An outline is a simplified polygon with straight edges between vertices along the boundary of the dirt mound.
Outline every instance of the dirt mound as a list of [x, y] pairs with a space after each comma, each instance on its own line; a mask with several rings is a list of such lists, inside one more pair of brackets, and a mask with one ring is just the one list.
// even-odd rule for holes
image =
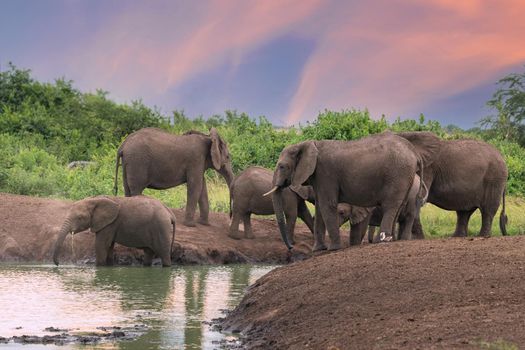
[[[312, 235], [305, 225], [298, 225], [296, 230], [297, 244], [291, 257], [287, 255], [287, 250], [281, 239], [276, 223], [272, 220], [264, 220], [252, 219], [252, 225], [256, 238], [252, 240], [234, 240], [227, 237], [229, 226], [229, 216], [221, 213], [210, 213], [210, 226], [198, 225], [192, 228], [182, 225], [184, 211], [179, 209], [174, 209], [177, 219], [176, 240], [173, 261], [180, 264], [221, 264], [246, 262], [283, 263], [289, 260], [300, 260], [309, 256], [313, 240]], [[0, 261], [51, 262], [54, 243], [58, 234], [58, 230], [63, 221], [72, 202], [68, 201], [4, 194], [0, 193]], [[59, 261], [66, 263], [94, 263], [94, 234], [87, 232], [66, 238]], [[137, 264], [142, 262], [143, 251], [116, 245], [115, 250], [117, 264]]]
[[525, 236], [514, 237], [450, 239], [441, 240], [398, 242], [376, 245], [366, 245], [316, 257], [273, 270], [251, 286], [241, 303], [221, 324], [229, 331], [243, 331], [247, 348], [264, 349], [374, 349], [423, 348], [428, 349], [473, 348], [510, 349], [512, 344], [525, 347], [525, 324], [522, 319], [525, 303]]

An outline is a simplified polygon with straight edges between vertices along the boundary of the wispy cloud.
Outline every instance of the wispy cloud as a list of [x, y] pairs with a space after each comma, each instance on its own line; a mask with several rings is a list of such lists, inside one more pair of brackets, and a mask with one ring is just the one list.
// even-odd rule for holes
[[298, 89], [290, 104], [286, 120], [289, 125], [312, 117], [322, 108], [369, 107], [374, 115], [394, 113], [402, 114], [417, 110], [433, 99], [446, 97], [464, 91], [490, 79], [503, 68], [525, 61], [525, 47], [522, 42], [525, 37], [525, 22], [520, 19], [525, 10], [525, 3], [518, 1], [499, 2], [493, 1], [462, 1], [435, 0], [428, 2], [385, 1], [379, 4], [356, 7], [351, 17], [335, 22], [320, 36], [318, 49], [304, 68]]
[[194, 2], [190, 4], [167, 2], [162, 8], [149, 6], [150, 2], [131, 8], [120, 14], [112, 21], [99, 28], [86, 48], [81, 48], [82, 54], [77, 49], [70, 53], [76, 58], [76, 69], [87, 64], [94, 73], [91, 84], [103, 84], [131, 94], [149, 89], [157, 93], [161, 93], [182, 83], [193, 76], [206, 71], [224, 62], [229, 62], [233, 65], [238, 64], [242, 59], [243, 54], [290, 30], [296, 25], [313, 14], [321, 4], [321, 0], [284, 0], [250, 1], [237, 0], [225, 1], [216, 0], [208, 2]]

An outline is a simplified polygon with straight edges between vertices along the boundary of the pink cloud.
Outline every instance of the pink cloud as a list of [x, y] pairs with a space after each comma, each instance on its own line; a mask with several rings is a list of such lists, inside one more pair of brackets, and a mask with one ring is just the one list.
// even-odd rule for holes
[[207, 2], [174, 3], [168, 2], [160, 12], [143, 4], [122, 13], [97, 31], [86, 49], [72, 51], [75, 71], [87, 65], [93, 73], [86, 83], [91, 86], [107, 86], [110, 90], [119, 92], [123, 95], [143, 94], [144, 89], [158, 94], [218, 65], [227, 62], [238, 64], [244, 54], [290, 29], [313, 14], [318, 7], [322, 4], [321, 0], [276, 0], [254, 1], [235, 0], [227, 1], [216, 0]]
[[453, 95], [495, 78], [494, 74], [505, 68], [525, 61], [525, 47], [522, 42], [525, 37], [525, 23], [521, 18], [525, 8], [525, 3], [517, 1], [495, 2], [434, 0], [429, 2], [412, 1], [413, 6], [407, 7], [407, 2], [386, 2], [353, 8], [352, 15], [333, 22], [320, 36], [318, 48], [304, 67], [296, 93], [290, 103], [286, 119], [287, 125], [313, 118], [323, 108], [337, 109], [353, 107], [368, 107], [376, 117], [383, 113], [395, 116], [414, 110], [433, 100]]

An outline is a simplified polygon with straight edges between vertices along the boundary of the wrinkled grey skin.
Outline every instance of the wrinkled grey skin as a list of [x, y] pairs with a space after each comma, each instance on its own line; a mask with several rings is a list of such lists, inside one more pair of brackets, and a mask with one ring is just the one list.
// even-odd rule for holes
[[[369, 225], [368, 238], [369, 243], [374, 242], [374, 227], [380, 226], [382, 218], [382, 212], [380, 207], [374, 207], [368, 208], [358, 207], [345, 203], [339, 203], [337, 208], [338, 214], [338, 218], [340, 225], [349, 220], [351, 224], [350, 235], [350, 245], [360, 244], [366, 232], [366, 225]], [[412, 229], [415, 217], [418, 215], [421, 207], [425, 202], [428, 192], [425, 185], [421, 186], [420, 177], [416, 175], [412, 184], [406, 203], [402, 208], [398, 216], [399, 232], [399, 239], [404, 240], [412, 239]]]
[[[316, 202], [314, 251], [326, 249], [324, 234], [326, 228], [330, 237], [329, 250], [341, 249], [337, 213], [337, 203], [342, 202], [363, 207], [382, 206], [383, 216], [380, 229], [386, 242], [392, 240], [393, 227], [399, 211], [406, 199], [416, 173], [422, 167], [420, 159], [408, 141], [389, 132], [385, 132], [355, 141], [308, 141], [289, 146], [282, 151], [275, 170], [273, 180], [275, 190], [273, 194], [276, 215], [281, 231], [285, 228], [284, 214], [278, 212], [282, 204], [282, 189], [290, 186], [295, 187], [305, 184], [311, 185], [314, 189]], [[287, 232], [281, 232], [284, 240]], [[290, 244], [285, 241], [290, 250]]]
[[[229, 237], [236, 239], [241, 239], [238, 228], [241, 218], [244, 224], [245, 238], [254, 238], [251, 226], [250, 219], [251, 214], [264, 215], [270, 215], [274, 214], [274, 210], [271, 196], [263, 196], [263, 194], [269, 191], [272, 187], [273, 171], [263, 168], [254, 166], [248, 168], [236, 176], [230, 190], [231, 195], [230, 204], [232, 221], [230, 227]], [[297, 215], [303, 220], [313, 234], [314, 228], [314, 221], [306, 205], [305, 199], [314, 204], [314, 194], [311, 186], [301, 186], [294, 191], [289, 188], [283, 189], [283, 209], [287, 224], [287, 236], [289, 241], [293, 244], [294, 240], [294, 231]]]
[[[406, 132], [397, 134], [411, 142], [424, 161], [425, 166], [423, 179], [429, 190], [428, 201], [443, 209], [457, 211], [457, 224], [453, 236], [460, 237], [467, 236], [469, 219], [474, 211], [479, 208], [482, 216], [482, 224], [479, 234], [481, 236], [490, 236], [493, 219], [503, 198], [503, 206], [500, 218], [500, 227], [502, 234], [506, 235], [505, 193], [508, 171], [504, 160], [498, 150], [483, 141], [462, 139], [446, 141], [429, 132]], [[420, 220], [418, 215], [415, 220], [413, 232], [414, 237], [423, 238], [423, 232]]]
[[144, 250], [144, 266], [151, 265], [153, 256], [156, 255], [161, 258], [163, 266], [171, 266], [171, 256], [176, 227], [174, 214], [158, 200], [141, 195], [133, 197], [121, 197], [99, 196], [85, 199], [73, 203], [63, 224], [60, 229], [53, 253], [53, 261], [57, 266], [61, 246], [67, 234], [80, 232], [89, 229], [96, 234], [95, 242], [96, 266], [113, 265], [113, 248], [115, 242], [128, 247], [140, 248]]
[[210, 131], [210, 136], [196, 131], [191, 131], [181, 135], [175, 135], [157, 128], [145, 128], [129, 135], [118, 149], [116, 162], [114, 195], [117, 195], [117, 181], [119, 160], [122, 159], [123, 181], [126, 196], [133, 196], [141, 194], [145, 188], [166, 189], [187, 183], [187, 201], [184, 225], [189, 226], [195, 226], [194, 216], [198, 202], [200, 213], [199, 224], [208, 225], [209, 205], [206, 185], [204, 174], [207, 169], [213, 168], [224, 177], [226, 183], [230, 186], [234, 176], [232, 171], [230, 155], [227, 145], [220, 137], [214, 127]]

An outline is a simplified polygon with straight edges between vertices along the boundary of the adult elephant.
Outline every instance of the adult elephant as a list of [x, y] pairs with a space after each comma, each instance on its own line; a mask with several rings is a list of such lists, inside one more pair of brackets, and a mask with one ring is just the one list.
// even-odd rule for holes
[[145, 196], [139, 196], [128, 198], [119, 197], [97, 196], [75, 202], [71, 207], [65, 220], [60, 229], [53, 253], [53, 261], [57, 266], [61, 246], [67, 234], [80, 232], [89, 229], [95, 234], [96, 265], [113, 265], [113, 248], [115, 242], [129, 247], [140, 248], [144, 250], [144, 265], [151, 265], [153, 256], [157, 255], [161, 258], [163, 266], [171, 266], [171, 255], [175, 232], [175, 216], [171, 210], [166, 207], [158, 200]]
[[415, 152], [413, 146], [405, 139], [388, 132], [384, 132], [355, 141], [335, 141], [331, 140], [315, 141], [306, 141], [286, 147], [281, 153], [274, 172], [272, 193], [275, 211], [283, 239], [290, 250], [291, 248], [286, 236], [286, 226], [283, 210], [282, 190], [287, 187], [295, 188], [304, 184], [310, 184], [314, 189], [316, 202], [314, 251], [326, 249], [324, 234], [326, 228], [330, 237], [329, 250], [341, 249], [337, 211], [337, 203], [342, 202], [363, 207], [381, 206], [383, 213], [380, 229], [382, 241], [391, 241], [395, 221], [412, 185], [416, 173], [422, 170], [421, 160]]
[[[460, 237], [467, 236], [469, 219], [476, 209], [481, 209], [482, 223], [479, 236], [490, 236], [493, 219], [502, 200], [503, 204], [499, 222], [502, 234], [506, 236], [505, 191], [508, 172], [503, 156], [492, 146], [482, 141], [466, 139], [456, 140], [442, 140], [431, 132], [403, 132], [397, 134], [410, 141], [414, 146], [416, 150], [425, 160], [424, 175], [423, 179], [429, 190], [428, 201], [443, 209], [457, 212], [457, 223], [453, 236]], [[414, 225], [413, 236], [420, 238], [424, 236], [419, 216], [417, 216]]]
[[[241, 239], [238, 229], [241, 218], [244, 224], [245, 238], [254, 238], [251, 227], [251, 222], [250, 218], [251, 214], [264, 215], [270, 215], [274, 214], [274, 210], [271, 197], [262, 195], [272, 188], [272, 183], [273, 171], [261, 167], [253, 166], [246, 169], [237, 176], [232, 184], [230, 192], [230, 209], [232, 220], [230, 227], [229, 237], [236, 239]], [[294, 241], [294, 231], [296, 220], [298, 216], [304, 221], [313, 234], [314, 230], [314, 221], [306, 205], [305, 201], [315, 202], [313, 190], [311, 186], [300, 186], [296, 189], [287, 188], [283, 190], [283, 208], [287, 224], [287, 236], [292, 245]]]
[[122, 158], [123, 182], [126, 196], [140, 195], [145, 188], [167, 189], [187, 182], [187, 201], [185, 217], [183, 224], [187, 226], [195, 226], [194, 216], [198, 202], [200, 215], [199, 224], [208, 225], [209, 206], [208, 197], [204, 174], [207, 169], [212, 168], [224, 177], [229, 187], [233, 179], [233, 174], [230, 155], [227, 145], [222, 139], [215, 128], [211, 128], [209, 135], [195, 131], [189, 131], [182, 135], [175, 135], [157, 128], [143, 128], [129, 135], [118, 149], [116, 161], [114, 194], [116, 195], [118, 190], [117, 182], [119, 162]]

